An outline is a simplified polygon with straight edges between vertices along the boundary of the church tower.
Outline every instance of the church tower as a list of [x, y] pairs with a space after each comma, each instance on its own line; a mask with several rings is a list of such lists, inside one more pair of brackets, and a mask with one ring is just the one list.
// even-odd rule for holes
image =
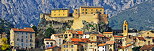
[[128, 23], [125, 19], [123, 26], [123, 36], [127, 36], [128, 34]]

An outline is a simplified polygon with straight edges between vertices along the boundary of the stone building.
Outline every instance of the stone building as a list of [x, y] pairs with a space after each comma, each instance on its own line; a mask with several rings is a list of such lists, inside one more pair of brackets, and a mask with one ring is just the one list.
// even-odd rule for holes
[[14, 47], [16, 49], [28, 49], [35, 48], [35, 31], [31, 28], [17, 29], [19, 28], [11, 28], [10, 33], [10, 45]]

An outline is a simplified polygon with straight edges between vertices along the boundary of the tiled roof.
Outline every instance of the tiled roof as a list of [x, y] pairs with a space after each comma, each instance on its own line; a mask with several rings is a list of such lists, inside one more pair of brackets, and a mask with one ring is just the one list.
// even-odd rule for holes
[[46, 41], [55, 41], [55, 40], [47, 38], [43, 39]]
[[122, 38], [124, 36], [114, 36], [112, 37], [118, 38]]
[[113, 34], [113, 32], [103, 32], [103, 34]]
[[97, 46], [105, 46], [107, 44], [103, 43], [105, 44], [100, 44]]
[[88, 42], [91, 41], [87, 38], [81, 38], [83, 39], [75, 38], [71, 38], [71, 41], [76, 42]]
[[82, 40], [77, 38], [71, 38], [71, 42], [72, 41], [82, 42]]
[[83, 31], [77, 31], [71, 30], [67, 30], [67, 31], [72, 33], [73, 34], [83, 34]]
[[142, 37], [136, 37], [140, 40], [146, 40]]
[[83, 34], [83, 31], [77, 31], [77, 34]]
[[10, 28], [14, 31], [25, 32], [36, 32], [32, 29], [34, 28], [26, 28], [22, 29], [14, 28]]
[[154, 45], [145, 45], [141, 47], [140, 50], [152, 50], [153, 47], [154, 49]]
[[114, 44], [115, 41], [107, 41], [106, 44]]
[[128, 44], [125, 46], [120, 46], [120, 48], [123, 48], [121, 49], [126, 48], [133, 45], [134, 44]]

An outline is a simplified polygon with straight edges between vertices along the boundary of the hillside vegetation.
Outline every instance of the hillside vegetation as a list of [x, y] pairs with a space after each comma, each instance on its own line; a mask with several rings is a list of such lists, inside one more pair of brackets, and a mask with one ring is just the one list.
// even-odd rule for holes
[[147, 2], [137, 5], [130, 9], [124, 11], [118, 14], [116, 15], [118, 16], [112, 16], [114, 17], [110, 18], [110, 23], [109, 21], [110, 27], [112, 27], [114, 29], [121, 29], [122, 27], [123, 21], [126, 20], [127, 20], [129, 24], [129, 28], [134, 28], [140, 30], [154, 30], [154, 1], [150, 1], [152, 2]]

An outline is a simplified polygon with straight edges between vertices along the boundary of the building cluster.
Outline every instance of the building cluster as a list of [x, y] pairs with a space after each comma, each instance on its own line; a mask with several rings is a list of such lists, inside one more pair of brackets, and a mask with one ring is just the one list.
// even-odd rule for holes
[[128, 26], [128, 22], [126, 21], [124, 21], [123, 26], [123, 30], [114, 30], [110, 32], [99, 32], [93, 31], [89, 32], [79, 31], [72, 30], [68, 30], [63, 33], [57, 34], [52, 34], [50, 38], [46, 38], [44, 39], [45, 51], [133, 51], [133, 48], [137, 47], [141, 47], [140, 50], [141, 51], [147, 50], [148, 51], [152, 51], [153, 48], [154, 50], [154, 32], [152, 31], [138, 31], [134, 29], [129, 29]]
[[[89, 31], [79, 30], [81, 31], [77, 30], [83, 28], [84, 24], [83, 25], [83, 20], [90, 23], [94, 23], [99, 24], [97, 23], [103, 22], [106, 24], [108, 24], [107, 14], [104, 14], [104, 8], [100, 7], [86, 6], [82, 7], [78, 8], [80, 9], [74, 9], [74, 13], [68, 13], [70, 12], [69, 9], [58, 9], [52, 10], [50, 14], [41, 14], [40, 17], [48, 21], [59, 21], [61, 22], [70, 20], [74, 20], [73, 24], [71, 28], [73, 28], [73, 30], [66, 30], [65, 32], [61, 32], [57, 34], [51, 34], [50, 38], [44, 38], [43, 43], [44, 41], [44, 47], [45, 51], [133, 51], [133, 48], [138, 47], [142, 47], [138, 50], [143, 51], [150, 51], [154, 50], [154, 31], [140, 31], [133, 29], [129, 29], [128, 26], [128, 22], [125, 20], [122, 27], [122, 30], [115, 30], [103, 32], [95, 31], [93, 31], [93, 29]], [[11, 46], [13, 51], [14, 51], [17, 49], [26, 49], [24, 50], [30, 49], [34, 49], [37, 44], [35, 44], [35, 31], [31, 28], [17, 29], [19, 28], [11, 28], [10, 33], [10, 46]], [[4, 33], [2, 34], [0, 34], [0, 45], [2, 45], [3, 44], [1, 39], [4, 37], [6, 37], [6, 34]]]

